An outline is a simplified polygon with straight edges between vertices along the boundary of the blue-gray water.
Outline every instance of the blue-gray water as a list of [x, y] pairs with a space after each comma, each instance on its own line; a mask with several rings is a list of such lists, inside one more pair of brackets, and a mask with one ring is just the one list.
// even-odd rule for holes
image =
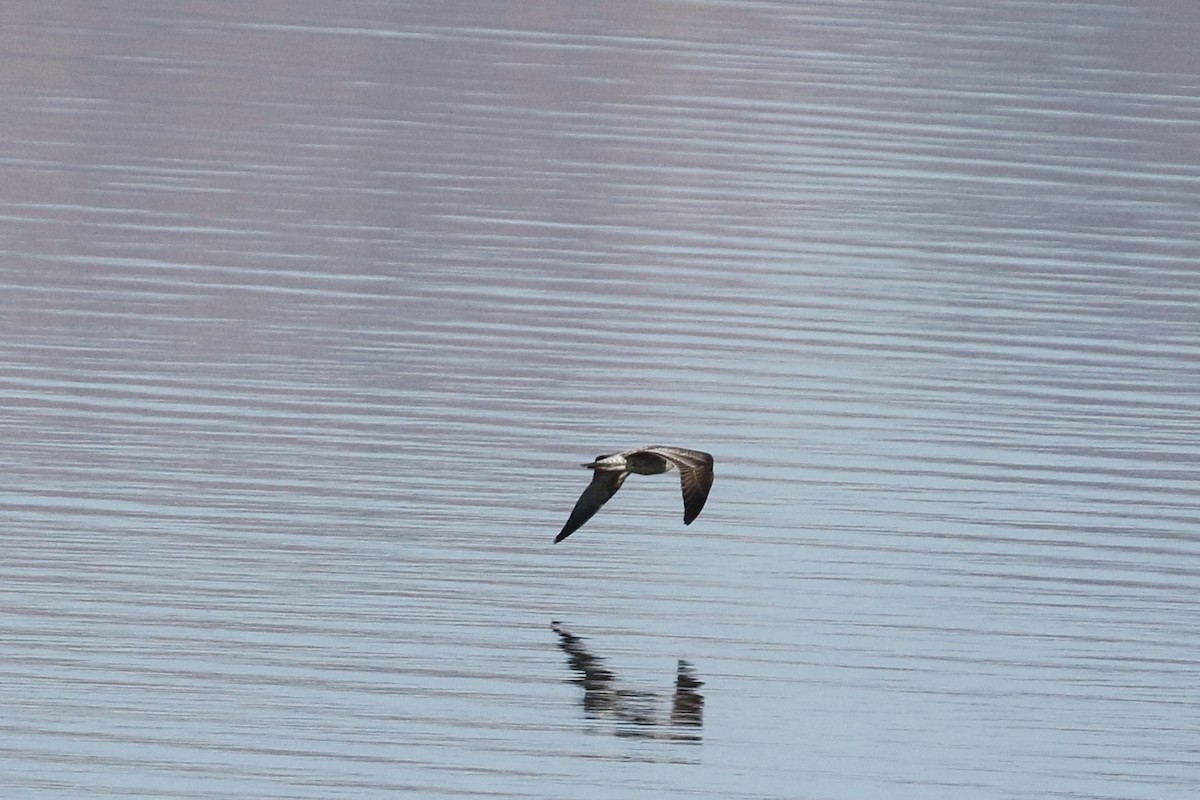
[[[777, 2], [141, 3], [15, 4], [0, 39], [0, 578], [0, 796], [18, 798], [1153, 798], [1192, 798], [1200, 787], [1200, 165], [1200, 15], [1192, 1], [1130, 3]], [[590, 475], [578, 465], [600, 453], [657, 442], [714, 452], [718, 477], [704, 514], [684, 528], [677, 478], [636, 476], [582, 531], [550, 544]]]

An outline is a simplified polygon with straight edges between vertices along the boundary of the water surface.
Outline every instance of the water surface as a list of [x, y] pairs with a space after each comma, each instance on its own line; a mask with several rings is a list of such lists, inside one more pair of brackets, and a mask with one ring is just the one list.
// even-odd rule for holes
[[[1194, 796], [1200, 695], [1199, 321], [1198, 19], [1189, 2], [1125, 4], [775, 3], [387, 3], [366, 1], [275, 9], [207, 3], [15, 8], [0, 35], [0, 173], [0, 553], [0, 789], [15, 798], [262, 797], [1182, 798]], [[667, 443], [714, 452], [718, 479], [701, 518], [683, 527], [676, 478], [639, 476], [569, 541], [550, 544], [589, 476], [577, 465], [605, 451]]]

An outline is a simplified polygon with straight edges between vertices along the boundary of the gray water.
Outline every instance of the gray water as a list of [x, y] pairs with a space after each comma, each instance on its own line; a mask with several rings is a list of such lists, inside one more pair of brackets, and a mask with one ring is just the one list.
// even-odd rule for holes
[[[1193, 3], [841, 2], [142, 3], [15, 4], [0, 36], [0, 609], [0, 796], [16, 798], [465, 798], [1191, 798], [1200, 787], [1200, 242], [1200, 14]], [[579, 463], [642, 443], [712, 451], [718, 476], [704, 514], [684, 527], [677, 478], [636, 476], [583, 530], [551, 544], [589, 475]]]

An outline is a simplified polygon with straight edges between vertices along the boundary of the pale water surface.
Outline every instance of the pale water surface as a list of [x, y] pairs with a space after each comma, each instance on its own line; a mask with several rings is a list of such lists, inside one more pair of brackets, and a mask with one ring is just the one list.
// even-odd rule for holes
[[[1200, 243], [1200, 12], [1194, 2], [470, 2], [237, 4], [192, 2], [15, 3], [0, 32], [0, 604], [0, 796], [18, 798], [683, 798], [1193, 798], [1200, 789]], [[577, 465], [603, 452], [657, 442], [713, 451], [718, 478], [705, 513], [686, 528], [674, 477], [636, 477], [578, 534], [550, 544], [589, 476]]]

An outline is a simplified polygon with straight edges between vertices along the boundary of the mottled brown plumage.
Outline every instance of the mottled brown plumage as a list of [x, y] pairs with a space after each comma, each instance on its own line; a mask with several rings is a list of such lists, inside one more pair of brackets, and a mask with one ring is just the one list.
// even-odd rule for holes
[[619, 489], [629, 474], [659, 474], [675, 469], [679, 469], [684, 503], [684, 523], [689, 524], [698, 516], [704, 506], [713, 482], [713, 457], [705, 452], [666, 446], [650, 446], [613, 454], [598, 456], [593, 462], [581, 465], [593, 470], [593, 479], [578, 500], [562, 530], [555, 539], [556, 543], [566, 538], [588, 521]]

